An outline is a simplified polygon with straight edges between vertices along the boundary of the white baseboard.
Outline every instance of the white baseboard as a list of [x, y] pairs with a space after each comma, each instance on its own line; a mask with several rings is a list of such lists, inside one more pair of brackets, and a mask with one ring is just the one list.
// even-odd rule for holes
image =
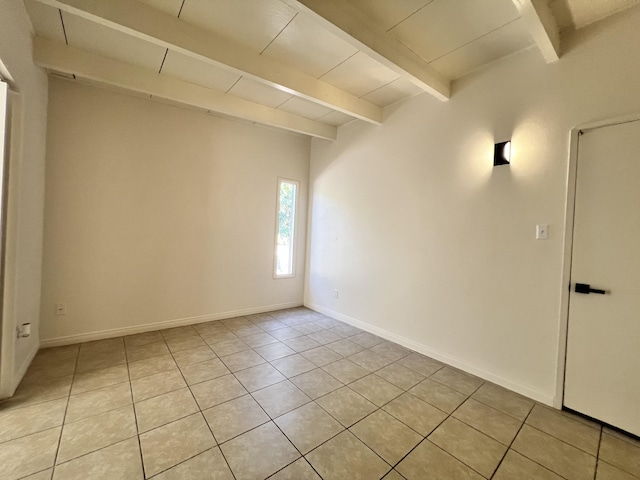
[[425, 345], [396, 334], [382, 328], [367, 323], [313, 303], [305, 303], [306, 307], [374, 334], [403, 346], [412, 350], [430, 357], [471, 374], [472, 374], [539, 402], [549, 406], [554, 406], [554, 396], [539, 391], [503, 378], [469, 364], [455, 357], [441, 353]]
[[67, 345], [123, 336], [170, 328], [207, 322], [272, 311], [302, 306], [302, 302], [289, 302], [287, 303], [277, 304], [223, 312], [192, 317], [189, 317], [145, 324], [99, 331], [52, 338], [41, 340], [40, 347], [43, 348]]

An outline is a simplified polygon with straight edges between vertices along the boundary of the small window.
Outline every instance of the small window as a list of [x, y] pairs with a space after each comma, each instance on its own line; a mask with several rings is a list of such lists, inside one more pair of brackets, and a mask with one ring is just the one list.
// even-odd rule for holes
[[295, 254], [294, 250], [295, 240], [295, 224], [297, 200], [298, 182], [290, 180], [279, 179], [278, 184], [277, 207], [276, 232], [275, 257], [275, 278], [294, 277], [294, 264]]

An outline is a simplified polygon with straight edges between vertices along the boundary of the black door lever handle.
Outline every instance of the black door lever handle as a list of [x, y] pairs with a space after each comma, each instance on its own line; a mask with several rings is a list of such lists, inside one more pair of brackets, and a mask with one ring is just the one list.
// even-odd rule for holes
[[598, 289], [594, 289], [588, 284], [576, 283], [575, 287], [575, 291], [576, 293], [587, 294], [591, 293], [602, 294], [604, 295], [606, 293], [605, 290]]

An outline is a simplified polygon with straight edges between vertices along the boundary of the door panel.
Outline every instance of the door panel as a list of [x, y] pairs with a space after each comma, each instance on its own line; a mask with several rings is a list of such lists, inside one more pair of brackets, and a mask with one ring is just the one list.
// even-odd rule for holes
[[[565, 406], [640, 436], [640, 121], [589, 130], [579, 137], [575, 214], [564, 401]], [[576, 282], [590, 284], [592, 288], [606, 290], [606, 295], [575, 293]]]

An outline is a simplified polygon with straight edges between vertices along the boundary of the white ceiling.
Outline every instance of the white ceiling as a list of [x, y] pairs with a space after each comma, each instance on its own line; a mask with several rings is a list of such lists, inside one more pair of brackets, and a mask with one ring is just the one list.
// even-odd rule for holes
[[[158, 22], [170, 17], [181, 37], [205, 38], [208, 33], [218, 46], [236, 53], [240, 63], [246, 57], [263, 61], [265, 66], [243, 69], [198, 52], [184, 51], [164, 41], [148, 41], [149, 37], [103, 21], [100, 17], [82, 14], [82, 0], [24, 0], [36, 35], [50, 40], [49, 44], [71, 51], [73, 47], [164, 77], [170, 77], [217, 92], [208, 103], [199, 105], [192, 95], [185, 103], [206, 112], [215, 109], [215, 101], [224, 103], [224, 98], [243, 99], [237, 106], [219, 109], [224, 114], [249, 111], [243, 118], [313, 135], [318, 123], [334, 128], [360, 117], [375, 123], [382, 119], [378, 109], [425, 91], [423, 78], [435, 78], [445, 84], [540, 41], [539, 30], [532, 30], [530, 17], [525, 18], [522, 4], [550, 9], [559, 31], [580, 28], [623, 9], [638, 5], [638, 0], [299, 0], [126, 0], [132, 4], [140, 2], [163, 13]], [[364, 23], [358, 25], [349, 16], [349, 32], [339, 31], [313, 10], [339, 8], [356, 8]], [[126, 82], [114, 81], [109, 74], [87, 74], [83, 68], [50, 64], [45, 65], [52, 71], [58, 70], [68, 77], [127, 88]], [[160, 99], [162, 88], [148, 90], [135, 86], [137, 94]], [[180, 92], [166, 96], [165, 100], [180, 103]], [[101, 0], [108, 10], [111, 0]]]

